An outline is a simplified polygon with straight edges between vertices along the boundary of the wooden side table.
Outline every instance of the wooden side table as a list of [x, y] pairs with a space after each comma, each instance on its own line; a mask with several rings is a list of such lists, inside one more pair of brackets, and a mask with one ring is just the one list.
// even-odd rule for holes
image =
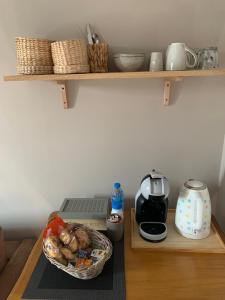
[[[178, 253], [152, 252], [144, 250], [131, 249], [130, 218], [126, 213], [127, 221], [126, 219], [125, 258], [126, 290], [126, 295], [129, 300], [134, 299], [143, 300], [150, 299], [157, 300], [155, 299], [168, 300], [185, 299], [189, 300], [212, 299], [214, 300], [225, 299], [225, 254], [216, 254]], [[215, 225], [224, 241], [225, 236], [215, 221]]]
[[[142, 300], [151, 299], [155, 300], [159, 299], [163, 300], [168, 299], [174, 300], [179, 299], [197, 300], [204, 299], [225, 299], [225, 254], [204, 254], [182, 253], [165, 253], [151, 252], [147, 250], [135, 250], [131, 248], [130, 229], [130, 210], [126, 210], [125, 215], [125, 265], [126, 287], [126, 299], [131, 300]], [[42, 239], [40, 237], [33, 249], [22, 273], [20, 277], [7, 300], [16, 300], [20, 299], [24, 291], [42, 250]], [[224, 235], [220, 229], [218, 230], [224, 240]]]

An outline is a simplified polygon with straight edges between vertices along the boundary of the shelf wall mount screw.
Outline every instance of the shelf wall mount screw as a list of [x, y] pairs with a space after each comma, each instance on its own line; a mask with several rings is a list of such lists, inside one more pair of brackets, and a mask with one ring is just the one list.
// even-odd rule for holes
[[171, 88], [171, 80], [165, 80], [164, 85], [164, 106], [168, 106], [170, 104]]
[[64, 109], [68, 109], [69, 108], [68, 101], [67, 90], [66, 81], [60, 81], [62, 80], [58, 81], [57, 80], [57, 85], [58, 85], [61, 91], [62, 100], [63, 100]]
[[175, 77], [171, 79], [166, 79], [164, 83], [164, 97], [163, 102], [164, 100], [164, 106], [168, 106], [170, 104], [171, 96], [172, 82], [179, 82], [183, 81], [183, 78], [181, 77]]

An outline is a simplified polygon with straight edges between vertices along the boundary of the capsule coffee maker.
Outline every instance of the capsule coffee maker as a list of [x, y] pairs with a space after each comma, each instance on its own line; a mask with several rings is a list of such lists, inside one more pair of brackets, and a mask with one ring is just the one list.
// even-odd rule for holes
[[136, 195], [135, 200], [135, 211], [136, 221], [139, 225], [139, 232], [142, 238], [151, 242], [159, 242], [165, 239], [167, 235], [167, 227], [165, 223], [166, 222], [168, 207], [169, 184], [167, 178], [158, 172], [153, 169], [151, 172], [142, 179], [140, 187]]

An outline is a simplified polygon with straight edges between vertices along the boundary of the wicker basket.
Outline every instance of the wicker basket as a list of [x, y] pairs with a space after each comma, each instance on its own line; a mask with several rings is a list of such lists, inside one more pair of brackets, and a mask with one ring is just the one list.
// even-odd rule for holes
[[112, 245], [110, 241], [106, 236], [101, 233], [97, 231], [80, 224], [75, 224], [77, 228], [82, 228], [86, 230], [91, 238], [92, 246], [93, 248], [105, 250], [105, 256], [101, 259], [92, 265], [88, 267], [78, 268], [76, 268], [70, 264], [67, 266], [65, 266], [61, 264], [52, 258], [49, 257], [47, 253], [45, 248], [45, 244], [43, 242], [43, 251], [47, 259], [58, 268], [73, 276], [74, 277], [85, 280], [90, 279], [91, 279], [97, 276], [102, 272], [105, 262], [111, 257], [112, 253]]
[[87, 53], [87, 48], [86, 44], [84, 40], [76, 39], [78, 40], [69, 40], [53, 42], [51, 45], [52, 56], [54, 64], [54, 72], [57, 73], [85, 73], [89, 72], [88, 58]]
[[65, 65], [59, 66], [61, 65], [55, 65], [54, 68], [54, 73], [62, 74], [73, 73], [89, 73], [90, 69], [89, 65]]
[[25, 74], [47, 74], [53, 72], [53, 63], [51, 53], [51, 43], [49, 40], [45, 39], [28, 38], [22, 37], [17, 37], [16, 40], [17, 67], [18, 73]]
[[17, 65], [17, 72], [20, 74], [31, 74], [29, 75], [36, 74], [49, 74], [53, 73], [53, 66], [29, 66]]
[[88, 45], [88, 55], [90, 67], [91, 72], [95, 73], [102, 72], [108, 72], [108, 45], [105, 43], [100, 43], [98, 44]]

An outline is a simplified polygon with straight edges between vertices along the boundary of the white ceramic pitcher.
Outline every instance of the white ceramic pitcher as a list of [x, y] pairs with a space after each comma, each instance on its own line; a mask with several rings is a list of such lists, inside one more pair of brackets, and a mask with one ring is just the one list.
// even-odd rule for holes
[[[172, 43], [168, 46], [166, 54], [166, 70], [173, 70], [171, 71], [180, 70], [184, 70], [187, 68], [194, 68], [197, 64], [197, 60], [198, 62], [197, 56], [193, 50], [189, 48], [183, 43]], [[191, 54], [192, 57], [193, 55], [194, 62], [191, 64], [188, 57], [187, 52]]]

